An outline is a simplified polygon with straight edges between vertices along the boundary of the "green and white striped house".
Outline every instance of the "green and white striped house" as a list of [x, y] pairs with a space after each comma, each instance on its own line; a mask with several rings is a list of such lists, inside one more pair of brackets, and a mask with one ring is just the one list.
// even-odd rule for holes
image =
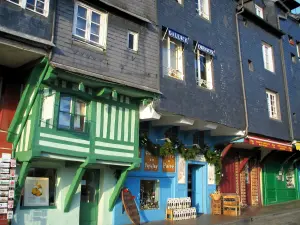
[[155, 95], [149, 92], [135, 89], [89, 77], [85, 77], [78, 74], [72, 74], [62, 70], [53, 68], [45, 58], [34, 68], [22, 96], [9, 130], [8, 141], [12, 142], [14, 147], [14, 156], [21, 165], [16, 191], [16, 202], [18, 200], [29, 169], [32, 162], [41, 159], [71, 161], [78, 163], [77, 169], [69, 189], [64, 199], [64, 212], [69, 211], [71, 202], [86, 169], [91, 167], [95, 168], [99, 165], [110, 165], [122, 170], [109, 201], [109, 209], [112, 210], [128, 172], [140, 164], [139, 151], [139, 107], [145, 99], [152, 99]]

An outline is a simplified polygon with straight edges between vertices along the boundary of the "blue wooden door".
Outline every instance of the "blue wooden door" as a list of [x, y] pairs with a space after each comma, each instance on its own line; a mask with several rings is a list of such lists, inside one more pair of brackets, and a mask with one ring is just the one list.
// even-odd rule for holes
[[204, 189], [203, 184], [203, 175], [202, 166], [198, 165], [200, 166], [194, 166], [192, 172], [192, 194], [192, 199], [193, 207], [196, 207], [197, 213], [202, 213], [204, 212], [203, 203], [203, 195], [205, 187]]

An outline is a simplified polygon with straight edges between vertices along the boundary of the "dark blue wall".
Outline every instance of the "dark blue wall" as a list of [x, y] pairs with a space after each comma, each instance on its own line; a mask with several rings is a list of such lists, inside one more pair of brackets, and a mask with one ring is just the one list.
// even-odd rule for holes
[[283, 37], [283, 41], [285, 61], [286, 68], [290, 101], [294, 135], [295, 139], [300, 140], [300, 59], [298, 59], [296, 64], [292, 62], [291, 53], [297, 56], [297, 52], [296, 45], [290, 45], [288, 39], [288, 35], [291, 35], [296, 43], [296, 41], [300, 41], [300, 30], [299, 23], [289, 17], [287, 20], [283, 19], [280, 20], [280, 25], [282, 30], [288, 34]]
[[[158, 22], [160, 26], [168, 27], [190, 37], [189, 45], [185, 47], [184, 53], [185, 67], [185, 80], [181, 82], [170, 77], [162, 77], [162, 64], [161, 66], [160, 85], [161, 91], [164, 95], [160, 103], [160, 109], [163, 110], [203, 120], [212, 121], [241, 129], [245, 128], [244, 108], [242, 95], [241, 80], [238, 56], [235, 14], [236, 2], [229, 0], [211, 0], [211, 22], [201, 18], [196, 11], [196, 5], [195, 0], [184, 0], [183, 6], [172, 0], [166, 0], [162, 1], [158, 1]], [[213, 63], [214, 90], [210, 91], [197, 86], [195, 78], [194, 57], [195, 59], [193, 41], [198, 41], [216, 50], [216, 56]]]
[[1, 29], [6, 29], [19, 32], [25, 34], [29, 35], [46, 40], [50, 41], [52, 37], [53, 15], [54, 9], [53, 11], [55, 0], [49, 0], [50, 2], [49, 9], [49, 13], [48, 17], [41, 15], [27, 9], [24, 9], [19, 6], [12, 3], [6, 1], [2, 1], [0, 5], [0, 25]]
[[[263, 29], [254, 24], [248, 20], [246, 27], [241, 17], [239, 20], [241, 43], [242, 58], [245, 81], [245, 85], [247, 100], [247, 104], [249, 123], [249, 132], [255, 133], [285, 140], [289, 140], [289, 127], [284, 85], [280, 48], [280, 39]], [[269, 119], [266, 95], [266, 89], [269, 89], [273, 91], [278, 92], [280, 101], [281, 120]], [[274, 55], [275, 69], [274, 73], [267, 71], [264, 67], [262, 48], [262, 42], [265, 42], [272, 46]], [[252, 61], [254, 66], [254, 70], [252, 73], [248, 68], [248, 60]]]

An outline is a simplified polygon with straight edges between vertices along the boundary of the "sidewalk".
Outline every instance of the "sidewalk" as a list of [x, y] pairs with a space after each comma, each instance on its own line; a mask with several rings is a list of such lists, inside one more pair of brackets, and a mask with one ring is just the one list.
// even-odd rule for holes
[[[172, 225], [170, 224], [179, 225], [217, 225], [244, 224], [248, 224], [253, 221], [258, 221], [263, 219], [267, 220], [276, 216], [280, 216], [280, 215], [293, 213], [300, 212], [300, 201], [291, 201], [293, 202], [279, 204], [270, 206], [260, 207], [254, 207], [248, 208], [242, 211], [242, 215], [238, 217], [234, 217], [219, 215], [221, 216], [213, 215], [201, 215], [196, 219], [177, 221], [172, 222], [170, 221], [159, 221], [157, 222], [143, 223], [149, 225]], [[299, 223], [300, 225], [300, 220]]]

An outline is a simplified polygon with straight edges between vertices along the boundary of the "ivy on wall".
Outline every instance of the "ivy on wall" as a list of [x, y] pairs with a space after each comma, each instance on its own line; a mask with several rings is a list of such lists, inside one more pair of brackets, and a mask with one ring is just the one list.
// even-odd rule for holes
[[207, 163], [215, 166], [216, 183], [217, 185], [220, 183], [222, 170], [221, 155], [220, 150], [210, 149], [209, 145], [202, 148], [198, 146], [193, 146], [189, 148], [184, 145], [178, 138], [168, 138], [171, 140], [165, 142], [161, 145], [153, 143], [147, 136], [148, 135], [143, 134], [140, 138], [140, 147], [144, 148], [154, 156], [167, 157], [165, 156], [179, 154], [186, 160], [192, 160], [196, 159], [197, 155], [203, 154], [205, 158]]

